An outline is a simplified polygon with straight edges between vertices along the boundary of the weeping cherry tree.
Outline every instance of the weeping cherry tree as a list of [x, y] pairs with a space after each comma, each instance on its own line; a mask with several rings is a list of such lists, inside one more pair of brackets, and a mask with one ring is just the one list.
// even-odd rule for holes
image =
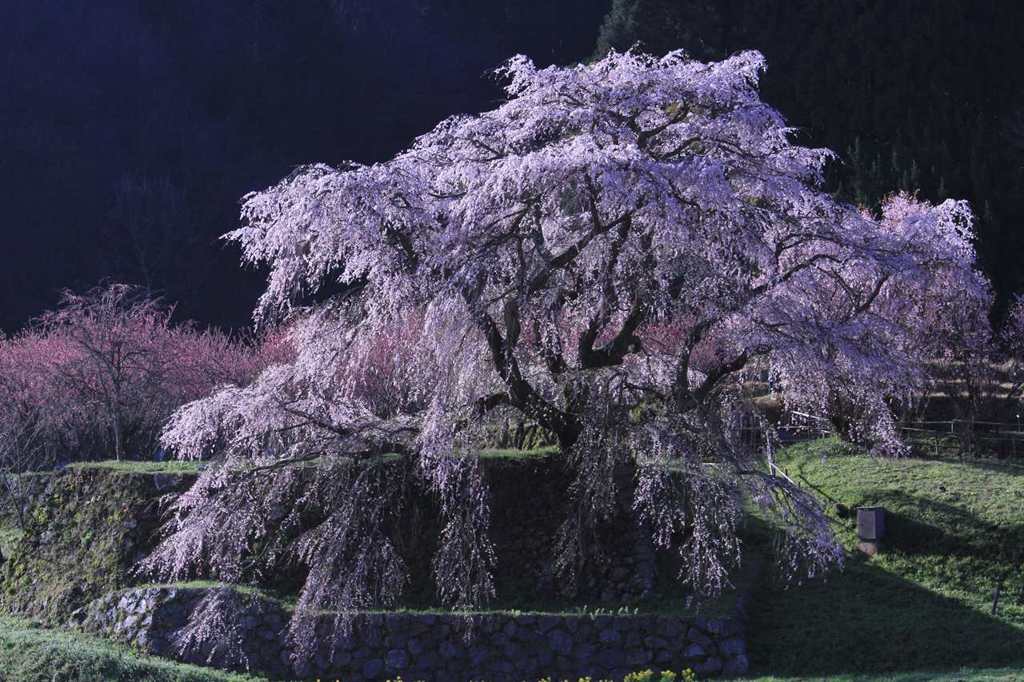
[[[760, 505], [784, 533], [783, 570], [813, 576], [842, 558], [815, 499], [768, 467], [766, 449], [740, 439], [737, 424], [752, 409], [745, 390], [751, 377], [766, 378], [788, 408], [843, 418], [848, 436], [884, 455], [901, 454], [892, 408], [923, 382], [926, 341], [935, 337], [937, 300], [950, 293], [975, 301], [988, 300], [987, 282], [976, 272], [970, 212], [963, 202], [927, 203], [899, 194], [877, 216], [838, 202], [820, 188], [828, 151], [797, 146], [780, 114], [758, 97], [762, 55], [749, 51], [715, 63], [614, 52], [590, 65], [540, 68], [521, 56], [501, 67], [507, 100], [491, 112], [450, 118], [383, 164], [309, 165], [244, 200], [242, 226], [225, 237], [241, 246], [246, 263], [269, 267], [268, 285], [255, 314], [258, 323], [290, 318], [295, 359], [272, 367], [246, 388], [227, 388], [178, 410], [164, 433], [164, 443], [183, 457], [213, 459], [195, 486], [177, 502], [175, 520], [147, 566], [171, 578], [202, 572], [228, 580], [239, 578], [257, 545], [265, 556], [288, 556], [308, 567], [298, 611], [395, 605], [409, 583], [408, 567], [386, 530], [404, 503], [399, 475], [416, 479], [435, 493], [444, 524], [432, 565], [438, 597], [453, 608], [482, 604], [495, 596], [488, 494], [477, 454], [510, 415], [540, 426], [558, 444], [560, 460], [573, 476], [552, 570], [567, 585], [595, 553], [593, 528], [613, 513], [617, 468], [632, 466], [634, 517], [659, 548], [679, 554], [682, 579], [698, 594], [714, 595], [727, 586], [729, 571], [742, 557], [737, 531], [745, 499]], [[302, 528], [296, 507], [319, 509], [317, 524]], [[406, 467], [369, 466], [386, 454], [400, 457]], [[314, 478], [298, 476], [295, 464], [316, 461]], [[267, 540], [283, 528], [297, 529], [287, 543]]]

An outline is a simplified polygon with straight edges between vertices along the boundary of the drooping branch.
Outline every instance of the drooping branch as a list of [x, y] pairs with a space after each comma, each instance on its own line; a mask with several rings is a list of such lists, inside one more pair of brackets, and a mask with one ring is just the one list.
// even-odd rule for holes
[[[986, 282], [976, 274], [968, 210], [957, 201], [935, 206], [898, 194], [876, 219], [837, 201], [819, 187], [828, 153], [793, 145], [781, 115], [760, 100], [756, 86], [763, 59], [745, 52], [717, 64], [695, 64], [678, 52], [657, 59], [631, 51], [575, 68], [539, 68], [521, 57], [503, 67], [509, 99], [484, 116], [451, 118], [385, 163], [347, 168], [310, 167], [244, 202], [245, 228], [232, 233], [249, 262], [271, 268], [261, 309], [286, 309], [336, 276], [340, 286], [366, 282], [341, 315], [318, 303], [300, 329], [298, 357], [267, 369], [250, 388], [223, 390], [178, 412], [165, 434], [165, 445], [196, 457], [215, 451], [231, 466], [203, 478], [162, 562], [179, 572], [210, 561], [229, 573], [241, 566], [247, 517], [231, 513], [259, 501], [255, 481], [237, 482], [231, 475], [254, 463], [268, 479], [286, 476], [304, 458], [323, 452], [326, 466], [392, 449], [437, 493], [446, 511], [434, 575], [443, 603], [467, 606], [492, 596], [487, 494], [473, 456], [513, 409], [557, 436], [572, 483], [555, 565], [571, 577], [589, 568], [601, 520], [615, 511], [617, 467], [658, 464], [692, 474], [682, 489], [651, 477], [644, 513], [663, 536], [674, 535], [694, 587], [714, 592], [728, 583], [728, 567], [737, 556], [738, 498], [759, 454], [735, 434], [753, 409], [738, 380], [754, 358], [763, 358], [788, 405], [854, 412], [878, 451], [896, 452], [900, 443], [885, 396], [914, 384], [935, 335], [948, 328], [942, 306], [983, 306], [989, 298]], [[330, 489], [341, 512], [303, 555], [311, 564], [309, 592], [352, 604], [393, 598], [401, 581], [374, 508], [352, 510], [351, 500], [376, 494], [367, 479], [364, 490]], [[793, 528], [792, 547], [812, 555], [811, 571], [839, 559], [814, 510], [783, 494], [774, 503]], [[246, 495], [205, 496], [214, 486], [249, 485]], [[769, 481], [754, 492], [769, 500], [780, 494]], [[206, 552], [210, 539], [224, 544], [221, 559]], [[391, 571], [384, 585], [374, 571]]]

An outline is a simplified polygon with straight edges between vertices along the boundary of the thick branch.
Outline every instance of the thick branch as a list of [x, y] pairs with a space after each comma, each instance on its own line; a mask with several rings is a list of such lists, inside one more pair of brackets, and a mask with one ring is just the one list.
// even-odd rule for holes
[[576, 440], [581, 430], [579, 422], [574, 416], [561, 411], [543, 398], [523, 376], [513, 350], [505, 341], [493, 319], [484, 312], [477, 315], [478, 324], [485, 335], [495, 368], [508, 389], [508, 399], [510, 404], [538, 422], [543, 427], [556, 434], [563, 448], [570, 447]]

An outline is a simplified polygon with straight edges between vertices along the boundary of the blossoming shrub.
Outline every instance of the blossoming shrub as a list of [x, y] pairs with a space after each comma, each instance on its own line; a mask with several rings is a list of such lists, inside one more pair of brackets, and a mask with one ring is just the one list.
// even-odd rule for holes
[[7, 471], [47, 468], [59, 462], [81, 459], [150, 458], [157, 452], [159, 433], [170, 414], [182, 404], [206, 396], [218, 386], [248, 384], [266, 365], [283, 361], [289, 356], [288, 343], [279, 332], [263, 342], [241, 342], [215, 330], [171, 322], [171, 310], [126, 285], [115, 285], [78, 295], [67, 292], [58, 308], [41, 316], [31, 327], [9, 339], [0, 339], [0, 467]]

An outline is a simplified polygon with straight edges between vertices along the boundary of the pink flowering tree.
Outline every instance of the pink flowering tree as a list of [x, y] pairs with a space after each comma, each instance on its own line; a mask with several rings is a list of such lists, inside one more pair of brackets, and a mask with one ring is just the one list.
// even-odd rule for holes
[[[746, 372], [764, 370], [789, 407], [843, 415], [851, 437], [887, 454], [901, 453], [890, 407], [925, 381], [924, 321], [934, 314], [932, 293], [955, 288], [983, 297], [987, 285], [976, 272], [969, 210], [953, 200], [934, 206], [904, 196], [888, 204], [881, 219], [837, 202], [819, 186], [829, 151], [793, 145], [781, 115], [758, 97], [762, 56], [749, 51], [717, 63], [613, 53], [589, 65], [541, 68], [517, 56], [500, 69], [508, 99], [491, 112], [447, 119], [386, 163], [301, 167], [277, 185], [244, 198], [243, 226], [226, 237], [241, 246], [246, 262], [270, 267], [269, 282], [255, 315], [261, 322], [292, 314], [295, 359], [266, 370], [250, 386], [226, 389], [177, 411], [163, 438], [181, 457], [218, 457], [178, 506], [178, 517], [148, 565], [171, 578], [202, 570], [232, 581], [241, 575], [249, 555], [287, 519], [287, 499], [321, 507], [320, 521], [285, 548], [309, 568], [299, 607], [345, 609], [394, 604], [408, 583], [407, 567], [386, 530], [402, 501], [401, 476], [413, 475], [437, 494], [444, 523], [433, 567], [438, 596], [449, 606], [471, 606], [494, 597], [488, 495], [477, 456], [500, 420], [514, 414], [548, 431], [574, 476], [553, 570], [567, 584], [595, 553], [593, 528], [613, 513], [617, 467], [635, 467], [635, 515], [660, 548], [679, 553], [683, 579], [699, 594], [720, 592], [742, 551], [737, 532], [743, 499], [751, 499], [776, 520], [786, 539], [785, 569], [813, 576], [842, 557], [815, 499], [766, 466], [764, 449], [745, 446], [734, 428], [748, 407], [740, 391]], [[302, 296], [325, 288], [335, 292], [326, 302], [299, 310]], [[296, 475], [293, 464], [318, 460], [313, 480]], [[400, 456], [407, 468], [373, 466], [384, 453]]]
[[47, 468], [59, 462], [78, 459], [152, 455], [165, 421], [178, 406], [210, 394], [217, 386], [247, 384], [268, 364], [288, 358], [287, 344], [278, 338], [270, 343], [241, 343], [217, 331], [170, 323], [171, 311], [128, 285], [114, 285], [79, 294], [66, 293], [58, 309], [44, 314], [33, 326], [11, 339], [0, 340], [0, 390], [5, 398], [0, 404], [0, 453], [4, 453], [4, 470], [13, 472]]
[[[936, 405], [931, 399], [936, 398], [959, 419], [969, 421], [985, 413], [991, 417], [992, 403], [997, 397], [992, 389], [998, 383], [995, 365], [998, 358], [997, 337], [988, 321], [994, 298], [985, 276], [965, 266], [960, 269], [932, 268], [909, 281], [902, 274], [896, 277], [890, 289], [881, 296], [876, 306], [886, 317], [903, 325], [911, 346], [907, 366], [922, 369], [922, 381], [915, 381], [911, 398], [899, 407], [909, 407], [907, 414], [924, 414]], [[921, 228], [915, 226], [933, 220], [937, 210], [905, 193], [899, 193], [886, 198], [882, 203], [880, 225], [885, 229], [907, 232]], [[969, 243], [965, 241], [965, 257], [973, 258]]]
[[30, 334], [23, 334], [10, 339], [0, 338], [0, 465], [0, 505], [20, 526], [24, 525], [28, 502], [27, 493], [18, 474], [26, 471], [50, 468], [67, 452], [76, 448], [75, 430], [66, 428], [76, 419], [72, 408], [52, 380], [52, 363], [62, 361], [70, 356], [67, 345], [61, 340], [44, 338]]
[[1010, 307], [1005, 320], [999, 329], [996, 338], [1000, 353], [997, 357], [1004, 372], [1001, 377], [1005, 382], [1002, 387], [1002, 395], [1009, 401], [1015, 403], [1016, 412], [1019, 416], [1021, 408], [1020, 402], [1024, 392], [1024, 296], [1017, 296]]

